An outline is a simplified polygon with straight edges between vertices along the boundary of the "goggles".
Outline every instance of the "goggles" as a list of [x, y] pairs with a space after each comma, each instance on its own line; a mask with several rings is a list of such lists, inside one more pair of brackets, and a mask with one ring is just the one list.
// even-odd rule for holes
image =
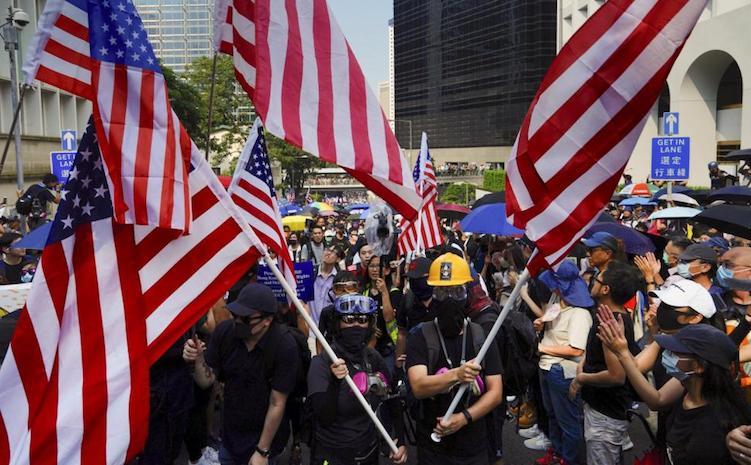
[[333, 284], [333, 289], [335, 292], [342, 293], [346, 292], [347, 293], [355, 293], [359, 291], [359, 283], [356, 281], [348, 281], [344, 282], [338, 282]]
[[433, 299], [439, 301], [443, 301], [448, 299], [461, 300], [467, 300], [467, 292], [466, 287], [462, 286], [450, 286], [442, 287], [438, 286], [433, 288]]
[[339, 297], [334, 301], [335, 311], [341, 315], [369, 315], [374, 313], [377, 309], [377, 302], [371, 298], [363, 295], [353, 294], [355, 295], [344, 295]]

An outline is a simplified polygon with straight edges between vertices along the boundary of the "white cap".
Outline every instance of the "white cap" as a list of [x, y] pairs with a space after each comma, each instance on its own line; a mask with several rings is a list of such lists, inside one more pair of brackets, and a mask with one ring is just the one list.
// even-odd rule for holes
[[706, 318], [710, 318], [716, 313], [716, 309], [714, 301], [709, 291], [699, 284], [689, 280], [683, 279], [671, 284], [664, 288], [650, 292], [650, 294], [655, 296], [665, 303], [674, 307], [688, 307], [697, 312]]

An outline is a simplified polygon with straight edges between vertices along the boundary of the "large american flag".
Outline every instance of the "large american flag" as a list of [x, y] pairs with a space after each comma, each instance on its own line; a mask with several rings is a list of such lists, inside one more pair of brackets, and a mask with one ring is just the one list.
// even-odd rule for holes
[[133, 458], [142, 448], [148, 428], [149, 406], [149, 366], [183, 333], [258, 259], [257, 241], [242, 220], [201, 154], [194, 150], [189, 180], [194, 218], [190, 236], [171, 229], [119, 224], [113, 220], [113, 208], [94, 131], [91, 122], [82, 141], [67, 183], [27, 301], [0, 372], [0, 464], [121, 464]]
[[507, 166], [506, 196], [508, 220], [525, 232], [537, 244], [537, 252], [528, 266], [533, 275], [543, 267], [554, 266], [561, 261], [598, 216], [614, 191], [643, 128], [648, 114], [659, 96], [673, 64], [706, 5], [706, 0], [610, 0], [603, 5], [564, 46], [547, 73], [524, 121]]
[[192, 142], [172, 110], [165, 81], [141, 20], [131, 0], [48, 0], [39, 21], [38, 29], [30, 46], [24, 67], [26, 84], [31, 84], [36, 79], [92, 101], [107, 180], [114, 200], [114, 215], [117, 222], [157, 226], [188, 231], [191, 219], [187, 169], [190, 163]]
[[240, 209], [245, 219], [261, 241], [272, 251], [276, 253], [279, 267], [291, 287], [295, 290], [297, 284], [294, 270], [294, 266], [287, 247], [272, 174], [261, 120], [257, 118], [253, 126], [249, 137], [237, 163], [234, 175], [228, 190], [231, 198]]
[[427, 134], [423, 132], [420, 151], [413, 171], [413, 175], [418, 193], [423, 197], [421, 212], [419, 218], [412, 222], [404, 218], [400, 222], [399, 227], [401, 231], [397, 243], [399, 255], [405, 255], [413, 251], [421, 251], [434, 247], [443, 243], [443, 237], [439, 218], [436, 211], [437, 189], [437, 183], [434, 169], [429, 151]]
[[410, 220], [416, 216], [421, 201], [416, 193], [407, 160], [402, 155], [397, 141], [375, 95], [369, 88], [359, 65], [325, 0], [217, 0], [215, 11], [215, 44], [221, 52], [232, 55], [237, 78], [253, 102], [268, 131], [303, 149], [324, 161], [340, 166]]

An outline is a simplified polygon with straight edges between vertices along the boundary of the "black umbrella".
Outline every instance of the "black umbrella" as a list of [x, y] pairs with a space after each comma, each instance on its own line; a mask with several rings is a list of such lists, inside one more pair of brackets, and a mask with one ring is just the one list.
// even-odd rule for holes
[[747, 239], [751, 239], [751, 207], [747, 206], [731, 205], [718, 205], [707, 209], [698, 215], [692, 218], [692, 221], [708, 225], [722, 232], [742, 237]]
[[730, 186], [712, 191], [711, 191], [707, 198], [708, 202], [713, 202], [719, 200], [735, 203], [746, 204], [751, 203], [751, 187], [739, 186]]
[[607, 212], [602, 212], [604, 213], [601, 213], [596, 222], [597, 223], [617, 223], [617, 220], [611, 215]]
[[471, 208], [473, 209], [486, 204], [505, 203], [505, 191], [498, 192], [494, 192], [486, 195], [479, 199], [475, 201]]
[[732, 151], [724, 157], [724, 160], [733, 161], [751, 161], [751, 149], [744, 149]]

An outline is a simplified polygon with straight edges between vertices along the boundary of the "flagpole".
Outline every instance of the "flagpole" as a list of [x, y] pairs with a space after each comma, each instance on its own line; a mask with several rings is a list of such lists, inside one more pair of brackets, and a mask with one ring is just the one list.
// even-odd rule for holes
[[[275, 262], [272, 260], [267, 251], [264, 251], [263, 258], [276, 277], [295, 306], [298, 312], [304, 319], [309, 327], [313, 332], [328, 356], [333, 361], [339, 358], [335, 353], [318, 328], [316, 324], [308, 313], [304, 308], [297, 295], [285, 278]], [[344, 378], [353, 393], [377, 428], [389, 447], [395, 454], [398, 453], [398, 448], [360, 391], [357, 387], [349, 374]]]
[[215, 87], [216, 74], [217, 62], [217, 54], [218, 53], [214, 52], [212, 62], [212, 71], [211, 76], [209, 100], [208, 105], [208, 117], [206, 139], [206, 147], [205, 156], [206, 160], [210, 162], [210, 141], [212, 129], [213, 117], [213, 111]]
[[[485, 357], [491, 345], [495, 343], [496, 336], [501, 327], [503, 322], [515, 305], [515, 303], [519, 296], [522, 287], [526, 284], [530, 277], [529, 271], [526, 268], [520, 276], [516, 284], [504, 306], [502, 311], [498, 317], [473, 362], [480, 365]], [[449, 418], [455, 411], [461, 398], [469, 387], [470, 383], [463, 383], [454, 397], [443, 418]], [[441, 442], [441, 437], [435, 433], [431, 433], [431, 439], [435, 442]]]
[[15, 128], [18, 122], [20, 111], [22, 107], [22, 103], [27, 89], [27, 85], [23, 85], [21, 88], [20, 96], [17, 103], [11, 123], [0, 163], [0, 175], [4, 168], [5, 163], [11, 139], [15, 133]]

